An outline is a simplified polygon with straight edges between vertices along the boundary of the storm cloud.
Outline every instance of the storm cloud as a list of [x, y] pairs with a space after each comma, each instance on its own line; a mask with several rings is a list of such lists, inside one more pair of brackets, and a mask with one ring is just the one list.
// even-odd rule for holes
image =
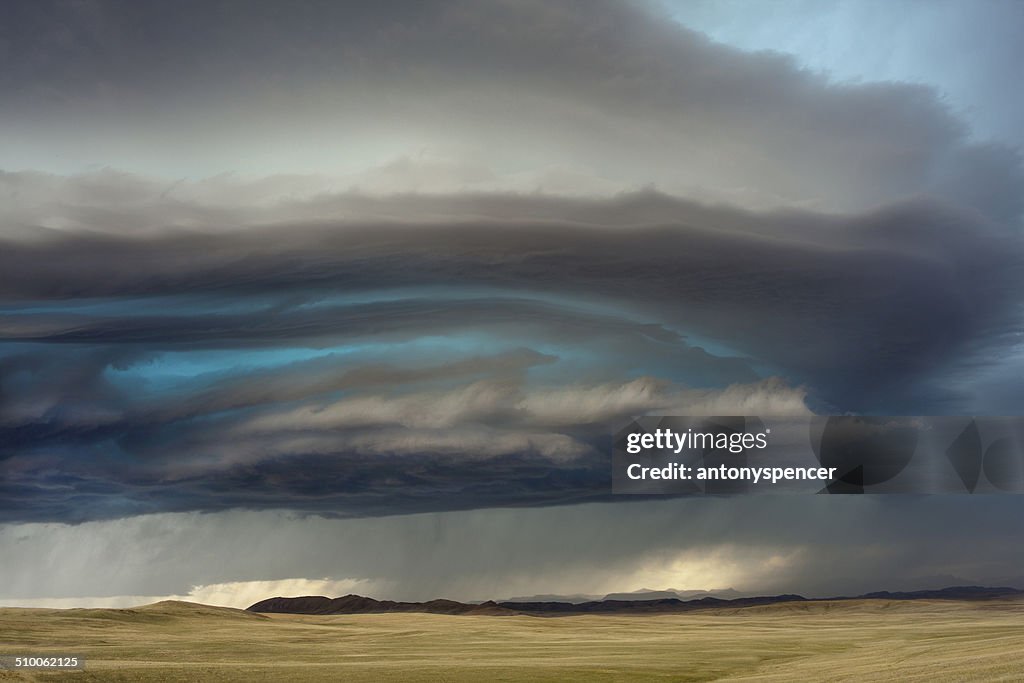
[[[230, 537], [237, 519], [281, 533], [336, 533], [355, 546], [380, 529], [379, 556], [330, 568], [337, 556], [304, 555], [309, 564], [220, 572], [173, 563], [150, 584], [128, 571], [119, 589], [69, 580], [51, 596], [186, 595], [195, 587], [270, 580], [377, 586], [385, 597], [482, 597], [500, 583], [546, 592], [486, 564], [454, 571], [471, 550], [417, 547], [424, 526], [440, 520], [468, 538], [492, 533], [532, 559], [515, 570], [556, 580], [560, 567], [590, 586], [661, 580], [653, 567], [703, 566], [697, 584], [729, 565], [744, 588], [827, 591], [862, 583], [816, 580], [837, 568], [785, 529], [752, 523], [763, 512], [794, 523], [814, 511], [809, 538], [845, 562], [874, 542], [867, 533], [848, 534], [849, 548], [835, 548], [828, 529], [907, 513], [912, 520], [885, 531], [879, 556], [850, 568], [870, 580], [924, 581], [929, 573], [994, 581], [1020, 558], [996, 542], [1021, 532], [1007, 521], [1012, 499], [977, 508], [993, 533], [973, 539], [975, 564], [941, 553], [927, 520], [967, 515], [964, 502], [739, 501], [729, 529], [714, 526], [727, 502], [659, 501], [628, 505], [610, 496], [610, 434], [638, 415], [968, 414], [1021, 412], [1024, 169], [1018, 149], [1004, 139], [982, 141], [933, 86], [896, 82], [839, 83], [778, 52], [743, 52], [678, 24], [663, 8], [640, 2], [222, 2], [13, 2], [0, 33], [0, 146], [0, 544], [12, 546], [85, 530], [103, 537], [123, 527], [185, 549], [179, 524]], [[591, 553], [594, 536], [620, 514], [656, 529], [678, 509], [688, 517], [660, 555], [661, 536], [616, 531], [606, 550]], [[384, 547], [393, 542], [438, 562], [434, 579], [413, 586]], [[516, 519], [537, 531], [560, 519], [575, 529], [557, 540], [574, 557], [512, 537]], [[18, 599], [38, 596], [31, 567], [50, 561], [38, 552], [10, 571]], [[782, 567], [779, 581], [759, 580], [750, 567]], [[699, 565], [705, 550], [725, 565]]]
[[444, 0], [427, 2], [340, 3], [311, 0], [288, 4], [223, 0], [142, 6], [120, 2], [17, 2], [4, 28], [3, 139], [14, 166], [64, 172], [97, 163], [174, 177], [240, 173], [329, 174], [340, 189], [354, 186], [377, 192], [499, 190], [599, 193], [652, 185], [674, 194], [756, 208], [800, 205], [825, 210], [858, 210], [920, 194], [937, 194], [1005, 221], [1019, 218], [1022, 175], [1018, 153], [999, 142], [979, 145], [934, 89], [903, 83], [833, 83], [778, 52], [747, 53], [718, 43], [669, 19], [664, 12], [638, 2], [529, 2]]
[[[602, 497], [608, 482], [606, 437], [614, 425], [640, 413], [701, 411], [702, 390], [767, 396], [745, 405], [718, 400], [719, 412], [762, 413], [806, 411], [805, 402], [845, 412], [953, 411], [967, 408], [965, 395], [935, 395], [932, 383], [959, 362], [993, 353], [1019, 322], [1016, 300], [1021, 256], [1015, 235], [975, 214], [936, 203], [912, 202], [845, 217], [793, 211], [762, 214], [702, 206], [650, 193], [603, 200], [559, 200], [516, 196], [350, 199], [408, 216], [384, 222], [360, 219], [150, 232], [142, 235], [39, 229], [32, 238], [9, 237], [0, 253], [6, 314], [0, 324], [6, 346], [0, 366], [9, 517], [84, 518], [130, 512], [276, 506], [349, 514]], [[486, 473], [456, 475], [466, 460], [490, 459]], [[345, 196], [315, 202], [344, 206]], [[429, 219], [411, 219], [424, 206]], [[602, 410], [583, 409], [593, 399]]]

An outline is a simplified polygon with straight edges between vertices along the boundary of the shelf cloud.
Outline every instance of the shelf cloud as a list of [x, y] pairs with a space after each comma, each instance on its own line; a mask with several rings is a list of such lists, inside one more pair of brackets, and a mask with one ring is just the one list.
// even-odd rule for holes
[[[1013, 140], [981, 140], [934, 85], [905, 82], [839, 82], [780, 51], [747, 52], [680, 24], [664, 6], [635, 1], [449, 0], [375, 3], [190, 1], [171, 3], [11, 2], [0, 30], [0, 146], [5, 150], [0, 184], [0, 552], [43, 538], [121, 533], [167, 539], [167, 552], [212, 554], [216, 541], [188, 541], [180, 528], [203, 527], [222, 540], [249, 523], [310, 540], [337, 531], [352, 548], [379, 527], [378, 565], [279, 546], [308, 564], [216, 572], [200, 561], [192, 575], [169, 555], [167, 573], [140, 580], [145, 563], [126, 569], [120, 595], [223, 595], [247, 582], [376, 586], [390, 597], [495, 597], [474, 572], [492, 572], [522, 592], [551, 592], [521, 577], [569, 575], [608, 591], [713, 552], [729, 575], [750, 588], [835, 590], [901, 576], [925, 580], [924, 559], [939, 545], [926, 520], [974, 515], [1015, 538], [1014, 502], [904, 502], [763, 501], [649, 501], [630, 505], [610, 494], [611, 433], [637, 415], [1006, 414], [1021, 412], [1024, 166]], [[838, 555], [863, 582], [816, 580], [838, 567], [791, 533], [796, 525], [824, 544], [829, 528], [856, 529], [861, 512], [873, 521], [908, 514], [916, 521], [887, 530], [878, 562], [857, 555], [875, 541], [855, 532]], [[436, 520], [470, 538], [512, 535], [518, 519], [535, 535], [510, 540], [508, 557], [536, 556], [507, 576], [446, 535], [433, 552], [416, 539]], [[1008, 575], [1021, 558], [989, 537], [958, 529], [978, 553], [973, 564], [935, 550], [936, 573], [989, 579]], [[53, 596], [33, 582], [33, 564], [50, 560], [38, 550], [2, 573], [19, 599], [99, 596], [97, 579], [71, 579]], [[659, 556], [663, 536], [617, 529], [619, 514], [644, 522], [686, 514], [684, 527]], [[405, 545], [437, 575], [402, 590], [390, 544]], [[576, 530], [536, 547], [543, 529], [564, 521]], [[780, 581], [758, 581], [751, 567], [785, 567]], [[593, 547], [607, 526], [617, 528], [604, 552]], [[768, 527], [757, 520], [769, 512], [793, 523]], [[727, 511], [734, 528], [715, 526]]]

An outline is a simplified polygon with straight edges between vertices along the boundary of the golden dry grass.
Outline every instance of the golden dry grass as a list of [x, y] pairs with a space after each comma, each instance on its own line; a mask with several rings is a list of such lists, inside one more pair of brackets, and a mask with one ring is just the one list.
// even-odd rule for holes
[[0, 609], [0, 654], [72, 652], [86, 657], [87, 671], [61, 674], [0, 672], [0, 680], [147, 681], [622, 681], [645, 680], [670, 681], [1024, 681], [1024, 603], [993, 603], [850, 601], [717, 610], [658, 616], [503, 617], [402, 614], [335, 616], [262, 615], [181, 603], [164, 603], [132, 610], [52, 610]]

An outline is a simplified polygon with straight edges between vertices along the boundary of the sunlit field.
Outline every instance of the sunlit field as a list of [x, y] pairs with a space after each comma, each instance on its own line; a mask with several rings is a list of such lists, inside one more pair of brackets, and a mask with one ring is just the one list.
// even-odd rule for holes
[[640, 616], [506, 617], [399, 614], [314, 616], [268, 615], [182, 603], [162, 603], [130, 610], [0, 610], [0, 654], [72, 653], [85, 657], [86, 671], [56, 673], [0, 671], [0, 680], [237, 681], [470, 681], [661, 680], [665, 681], [752, 680], [787, 681], [799, 680], [1014, 681], [1024, 680], [1024, 602], [847, 601], [780, 604], [757, 608], [711, 610], [677, 615]]

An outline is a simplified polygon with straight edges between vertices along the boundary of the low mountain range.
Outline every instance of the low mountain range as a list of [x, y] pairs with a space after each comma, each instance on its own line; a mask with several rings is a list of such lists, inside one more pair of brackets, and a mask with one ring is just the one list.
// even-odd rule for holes
[[694, 590], [668, 589], [659, 590], [646, 588], [642, 588], [634, 591], [604, 594], [572, 594], [568, 595], [552, 594], [545, 594], [529, 596], [512, 597], [500, 602], [565, 602], [574, 603], [595, 602], [605, 600], [652, 600], [668, 598], [677, 598], [684, 601], [705, 597], [713, 597], [730, 599], [747, 596], [731, 588], [711, 590]]
[[422, 602], [401, 602], [351, 595], [335, 598], [321, 596], [275, 597], [260, 601], [247, 608], [250, 612], [330, 615], [407, 612], [474, 615], [554, 615], [608, 613], [632, 614], [675, 613], [709, 608], [758, 606], [787, 602], [819, 602], [849, 600], [948, 600], [971, 601], [1024, 598], [1024, 590], [1006, 587], [957, 586], [942, 589], [905, 592], [878, 592], [861, 595], [809, 599], [796, 594], [750, 597], [724, 598], [709, 596], [685, 600], [678, 597], [636, 598], [657, 592], [628, 593], [629, 599], [606, 599], [581, 602], [559, 601], [489, 601], [477, 604], [438, 599]]

